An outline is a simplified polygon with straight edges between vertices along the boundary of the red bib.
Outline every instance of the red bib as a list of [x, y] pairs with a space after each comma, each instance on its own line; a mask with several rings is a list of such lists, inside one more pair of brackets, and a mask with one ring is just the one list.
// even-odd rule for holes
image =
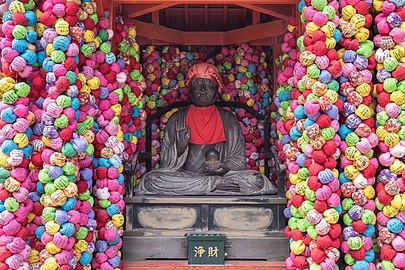
[[214, 144], [226, 141], [222, 119], [218, 110], [216, 106], [212, 105], [207, 107], [198, 107], [194, 105], [191, 105], [187, 114], [186, 119], [186, 126], [190, 127], [190, 143], [195, 144], [203, 144], [205, 145]]

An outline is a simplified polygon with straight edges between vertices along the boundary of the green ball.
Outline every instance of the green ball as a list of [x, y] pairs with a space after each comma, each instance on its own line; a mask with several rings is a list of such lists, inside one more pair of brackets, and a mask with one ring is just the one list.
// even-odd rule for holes
[[123, 41], [118, 44], [118, 48], [120, 52], [126, 52], [128, 51], [130, 47], [129, 44], [124, 41]]
[[325, 128], [321, 129], [321, 133], [323, 138], [326, 140], [330, 140], [334, 137], [336, 133], [334, 129], [331, 127], [327, 127], [329, 128]]
[[15, 103], [18, 99], [18, 95], [13, 91], [9, 91], [3, 94], [2, 98], [5, 103], [10, 105]]
[[312, 270], [322, 270], [322, 266], [321, 268], [320, 264], [316, 263], [314, 263], [310, 265], [309, 269]]
[[69, 183], [69, 182], [68, 178], [64, 175], [59, 176], [56, 180], [55, 178], [54, 184], [55, 188], [59, 189], [60, 190], [61, 190], [67, 187]]
[[105, 53], [107, 54], [107, 53], [111, 52], [111, 45], [108, 43], [107, 42], [103, 42], [100, 46], [100, 50]]
[[322, 11], [323, 13], [327, 15], [329, 20], [332, 20], [336, 14], [336, 13], [335, 9], [331, 6], [325, 6]]
[[374, 221], [376, 217], [373, 211], [366, 209], [363, 214], [361, 218], [361, 219], [366, 225], [370, 224]]
[[27, 30], [26, 27], [25, 27], [21, 25], [18, 25], [14, 26], [14, 28], [12, 32], [12, 34], [15, 39], [19, 39], [20, 40], [25, 38], [27, 34]]
[[300, 218], [300, 216], [298, 212], [298, 208], [297, 208], [293, 206], [291, 206], [290, 209], [290, 211], [292, 215], [293, 216], [297, 218]]
[[301, 35], [297, 40], [297, 46], [301, 52], [304, 52], [305, 50], [304, 39], [304, 35]]
[[33, 10], [36, 5], [37, 4], [33, 1], [35, 0], [28, 0], [28, 1], [24, 3], [23, 1], [23, 5], [26, 11], [29, 10]]
[[48, 175], [48, 168], [44, 168], [39, 171], [38, 178], [41, 183], [45, 183], [46, 184], [52, 182], [52, 180]]
[[85, 57], [90, 57], [92, 54], [93, 53], [92, 50], [91, 46], [90, 46], [87, 44], [83, 44], [82, 46], [81, 44], [80, 51]]
[[405, 111], [402, 110], [401, 112], [397, 117], [397, 119], [402, 123], [400, 124], [405, 125]]
[[53, 183], [50, 183], [46, 184], [44, 188], [45, 192], [45, 194], [49, 196], [54, 192], [57, 190], [57, 189]]
[[69, 142], [65, 142], [65, 143], [62, 147], [62, 153], [68, 157], [72, 157], [75, 156], [76, 152], [73, 147], [71, 143]]
[[345, 198], [344, 200], [343, 198], [342, 205], [343, 210], [348, 211], [352, 208], [355, 204], [354, 200], [351, 198]]
[[85, 125], [82, 121], [82, 123], [78, 123], [76, 130], [77, 133], [81, 135], [83, 135], [87, 132], [88, 128], [86, 127], [86, 123]]
[[102, 208], [106, 209], [107, 208], [111, 205], [111, 202], [108, 200], [99, 200], [99, 204]]
[[72, 101], [71, 97], [65, 95], [61, 95], [57, 97], [56, 101], [57, 105], [63, 108], [66, 108], [70, 106], [71, 105], [71, 101]]
[[345, 215], [344, 213], [343, 220], [343, 221], [346, 226], [351, 226], [353, 222], [353, 221], [347, 213]]
[[3, 181], [10, 177], [10, 171], [7, 170], [2, 167], [0, 167], [0, 179]]
[[389, 261], [385, 260], [383, 262], [382, 260], [381, 267], [382, 265], [382, 270], [391, 270], [395, 269], [395, 265], [391, 262], [393, 261]]
[[306, 219], [301, 219], [297, 222], [297, 226], [300, 232], [306, 232], [308, 227], [311, 225]]
[[395, 70], [395, 69], [398, 65], [398, 60], [395, 59], [397, 58], [392, 57], [388, 57], [390, 58], [385, 59], [384, 64], [384, 68], [389, 72], [391, 72]]
[[350, 254], [345, 254], [344, 259], [345, 263], [349, 265], [354, 265], [356, 261]]
[[353, 250], [358, 250], [362, 247], [363, 243], [361, 238], [358, 236], [354, 236], [356, 237], [349, 237], [349, 240], [348, 238], [347, 243], [350, 249]]
[[66, 72], [65, 77], [67, 77], [71, 85], [75, 84], [77, 80], [77, 76], [74, 72], [69, 70], [69, 71]]
[[50, 221], [55, 219], [55, 216], [56, 208], [52, 207], [45, 207], [42, 212], [42, 216], [46, 221]]
[[383, 84], [384, 90], [385, 90], [389, 93], [391, 93], [397, 90], [397, 84], [398, 80], [394, 78], [388, 78], [386, 79], [385, 79]]
[[309, 177], [309, 172], [308, 168], [300, 168], [297, 173], [298, 173], [298, 175], [301, 179], [305, 179]]
[[311, 78], [315, 79], [319, 77], [321, 71], [320, 70], [316, 64], [314, 64], [310, 65], [307, 69], [307, 76]]
[[86, 150], [86, 154], [89, 156], [93, 155], [95, 149], [93, 144], [88, 144], [88, 146]]
[[360, 140], [360, 137], [356, 134], [353, 132], [349, 133], [346, 137], [345, 140], [348, 146], [355, 146], [357, 142], [361, 141]]
[[390, 118], [388, 114], [384, 111], [383, 111], [376, 113], [376, 118], [379, 125], [385, 125], [386, 121], [388, 121]]
[[311, 4], [316, 10], [321, 11], [325, 8], [328, 4], [327, 0], [311, 0]]
[[50, 56], [52, 61], [54, 61], [56, 63], [61, 63], [65, 61], [66, 60], [66, 56], [64, 52], [60, 50], [56, 50], [52, 52]]
[[57, 118], [56, 118], [54, 122], [54, 126], [61, 129], [66, 128], [68, 125], [68, 119], [66, 115], [62, 114]]
[[68, 176], [71, 175], [75, 175], [75, 173], [76, 173], [78, 169], [76, 165], [74, 163], [70, 162], [66, 162], [64, 166], [62, 168], [64, 172], [64, 174]]
[[400, 138], [401, 140], [405, 140], [405, 126], [400, 127], [402, 128], [397, 132], [397, 134]]
[[314, 202], [316, 199], [316, 191], [313, 190], [309, 188], [308, 187], [305, 191], [305, 195], [309, 200]]
[[15, 84], [15, 93], [20, 97], [27, 97], [30, 92], [30, 87], [27, 83], [23, 82], [22, 82]]
[[85, 227], [80, 227], [77, 231], [75, 235], [76, 239], [81, 240], [85, 239], [87, 237], [88, 233], [88, 229]]
[[19, 205], [20, 205], [17, 200], [13, 197], [9, 197], [4, 201], [4, 205], [7, 211], [11, 212], [11, 213], [15, 212], [19, 209]]
[[310, 239], [316, 240], [316, 239], [318, 235], [317, 231], [316, 230], [315, 226], [309, 226], [307, 229], [307, 231], [308, 235], [312, 238]]
[[332, 80], [326, 85], [329, 87], [327, 88], [336, 92], [339, 90], [340, 86], [340, 85], [336, 80]]
[[101, 38], [100, 39], [104, 42], [108, 40], [108, 31], [104, 29], [100, 29], [98, 32], [97, 36]]
[[382, 211], [385, 205], [380, 203], [378, 198], [375, 199], [376, 207], [377, 209], [381, 211]]
[[374, 155], [374, 150], [373, 149], [368, 152], [369, 153], [363, 154], [363, 155], [368, 158], [371, 159]]
[[85, 201], [89, 199], [91, 195], [89, 190], [87, 190], [83, 193], [80, 193], [78, 196], [78, 197], [81, 201]]
[[297, 227], [297, 223], [299, 219], [295, 217], [293, 217], [288, 220], [288, 225], [291, 229], [292, 230], [299, 228]]

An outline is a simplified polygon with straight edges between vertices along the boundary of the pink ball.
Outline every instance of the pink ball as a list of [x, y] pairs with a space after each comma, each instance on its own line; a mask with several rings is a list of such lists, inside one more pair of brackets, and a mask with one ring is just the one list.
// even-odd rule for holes
[[315, 13], [313, 17], [313, 21], [317, 26], [321, 26], [325, 25], [328, 21], [328, 16], [324, 13], [319, 11]]

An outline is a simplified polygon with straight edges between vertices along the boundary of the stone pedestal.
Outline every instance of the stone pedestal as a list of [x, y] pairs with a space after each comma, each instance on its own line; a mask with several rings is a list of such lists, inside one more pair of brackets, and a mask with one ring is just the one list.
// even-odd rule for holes
[[283, 261], [288, 255], [288, 241], [283, 234], [286, 223], [283, 213], [287, 199], [276, 196], [247, 196], [243, 197], [229, 196], [172, 196], [168, 197], [160, 196], [137, 196], [126, 199], [127, 210], [126, 229], [124, 240], [124, 261], [151, 259], [187, 259], [187, 242], [185, 237], [187, 233], [224, 233], [227, 238], [225, 245], [226, 259], [241, 259]]

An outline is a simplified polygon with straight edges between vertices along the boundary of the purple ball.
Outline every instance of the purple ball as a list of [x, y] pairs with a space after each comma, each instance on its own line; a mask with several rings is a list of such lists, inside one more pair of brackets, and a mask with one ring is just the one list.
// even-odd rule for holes
[[353, 104], [349, 102], [345, 102], [344, 104], [343, 111], [344, 112], [342, 112], [345, 117], [347, 117], [352, 114], [353, 114], [356, 108], [357, 107]]
[[292, 215], [289, 207], [287, 208], [285, 208], [283, 212], [284, 212], [284, 216], [288, 219], [292, 217]]
[[345, 241], [347, 241], [350, 237], [354, 237], [359, 235], [353, 228], [352, 226], [348, 226], [350, 227], [345, 227], [343, 230], [342, 234]]
[[55, 179], [59, 177], [64, 174], [64, 173], [61, 167], [57, 166], [50, 166], [48, 169], [48, 175], [51, 179]]
[[99, 252], [104, 252], [108, 249], [108, 245], [106, 241], [100, 240], [99, 239], [96, 243], [96, 251]]
[[351, 50], [347, 50], [343, 53], [342, 57], [344, 62], [347, 63], [351, 63], [355, 61], [357, 54], [355, 51]]
[[354, 114], [352, 114], [348, 116], [345, 123], [348, 128], [352, 129], [356, 129], [362, 122], [361, 118]]
[[353, 220], [359, 220], [363, 214], [364, 213], [364, 209], [360, 206], [358, 205], [354, 205], [348, 212], [349, 217]]

